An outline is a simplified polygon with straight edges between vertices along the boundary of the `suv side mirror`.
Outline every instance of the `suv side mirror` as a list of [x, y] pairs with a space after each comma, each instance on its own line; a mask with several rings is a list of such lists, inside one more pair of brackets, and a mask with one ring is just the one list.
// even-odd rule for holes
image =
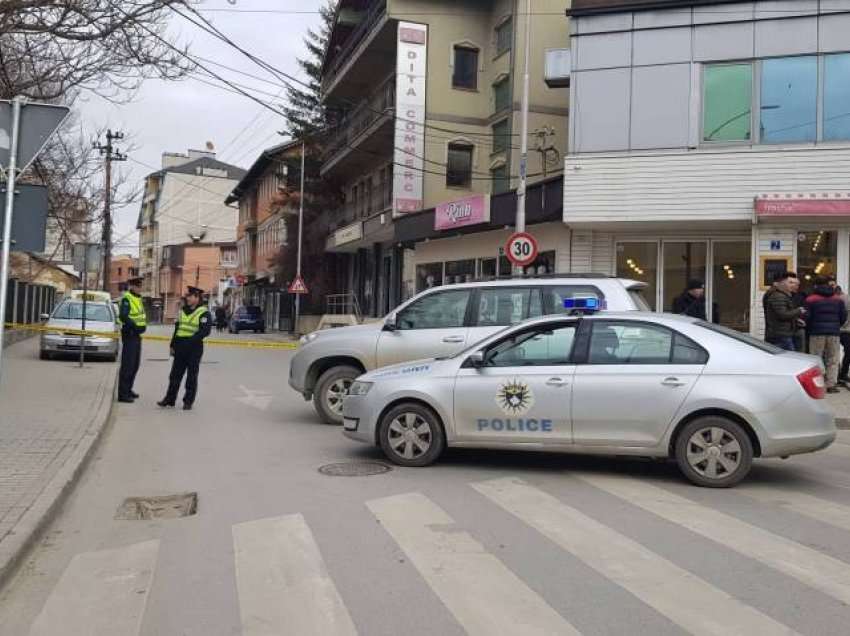
[[487, 360], [484, 351], [479, 350], [470, 354], [467, 359], [467, 363], [474, 368], [482, 368], [486, 366]]
[[398, 330], [397, 314], [393, 313], [387, 315], [384, 321], [384, 325], [383, 329], [386, 331], [394, 331]]

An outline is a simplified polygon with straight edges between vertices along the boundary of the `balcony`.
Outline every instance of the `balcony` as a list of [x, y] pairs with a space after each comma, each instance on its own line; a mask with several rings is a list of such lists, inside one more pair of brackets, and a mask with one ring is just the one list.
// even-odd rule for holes
[[[389, 52], [395, 52], [395, 28], [388, 28], [390, 24], [387, 14], [387, 0], [373, 0], [362, 12], [349, 7], [341, 7], [339, 20], [335, 26], [331, 36], [327, 58], [322, 73], [322, 91], [325, 96], [335, 93], [337, 98], [348, 98], [352, 96], [352, 92], [362, 79], [370, 77], [369, 71], [387, 62]], [[343, 2], [343, 4], [367, 4], [362, 2]], [[390, 68], [394, 67], [395, 61], [393, 54]]]
[[325, 160], [321, 170], [322, 177], [332, 171], [343, 177], [347, 167], [358, 168], [375, 162], [370, 160], [377, 155], [386, 154], [388, 158], [392, 153], [396, 87], [395, 76], [392, 75], [385, 80], [365, 99], [343, 117], [329, 141], [325, 151]]

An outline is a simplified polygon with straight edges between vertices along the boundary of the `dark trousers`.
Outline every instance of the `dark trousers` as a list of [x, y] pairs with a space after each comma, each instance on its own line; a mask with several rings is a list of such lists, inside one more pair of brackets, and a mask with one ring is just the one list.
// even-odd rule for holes
[[788, 351], [797, 351], [796, 346], [795, 339], [790, 336], [786, 337], [772, 337], [767, 339], [767, 342]]
[[199, 367], [203, 353], [203, 344], [184, 345], [176, 344], [172, 366], [169, 378], [169, 387], [164, 400], [169, 403], [175, 403], [184, 374], [186, 375], [185, 389], [183, 402], [190, 405], [194, 403], [196, 397]]
[[850, 371], [850, 332], [842, 332], [840, 335], [840, 340], [843, 350], [843, 355], [839, 375], [839, 379], [847, 379]]
[[120, 367], [119, 374], [119, 397], [129, 397], [140, 365], [141, 347], [141, 339], [136, 335], [122, 334], [122, 346]]

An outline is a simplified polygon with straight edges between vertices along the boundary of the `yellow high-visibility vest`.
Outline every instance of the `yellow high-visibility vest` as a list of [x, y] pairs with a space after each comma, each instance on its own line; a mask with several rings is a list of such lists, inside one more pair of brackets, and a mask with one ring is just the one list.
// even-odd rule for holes
[[146, 327], [146, 316], [143, 302], [141, 298], [129, 292], [125, 292], [122, 298], [128, 300], [130, 308], [128, 317], [136, 327]]
[[180, 311], [178, 319], [178, 324], [175, 337], [180, 338], [188, 338], [193, 336], [199, 331], [200, 325], [200, 319], [203, 314], [207, 312], [207, 307], [199, 305], [191, 314], [187, 315], [184, 311]]

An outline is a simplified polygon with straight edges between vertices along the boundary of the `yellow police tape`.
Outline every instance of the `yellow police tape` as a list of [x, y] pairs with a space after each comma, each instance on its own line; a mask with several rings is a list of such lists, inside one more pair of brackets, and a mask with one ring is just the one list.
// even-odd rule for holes
[[[16, 329], [39, 332], [50, 332], [60, 335], [80, 336], [117, 339], [121, 337], [120, 332], [107, 332], [67, 328], [49, 327], [39, 324], [5, 323], [6, 329]], [[235, 339], [220, 339], [207, 337], [204, 341], [205, 345], [245, 348], [274, 349], [297, 349], [298, 343], [292, 342], [246, 341]], [[144, 334], [141, 339], [150, 341], [171, 342], [171, 336]]]

